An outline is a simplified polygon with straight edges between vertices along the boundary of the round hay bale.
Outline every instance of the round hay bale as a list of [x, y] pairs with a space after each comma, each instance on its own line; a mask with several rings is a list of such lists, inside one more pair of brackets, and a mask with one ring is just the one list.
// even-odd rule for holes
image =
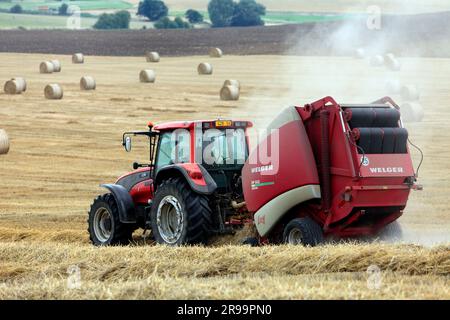
[[401, 69], [401, 64], [399, 60], [397, 59], [393, 61], [388, 64], [387, 65], [388, 68], [392, 71], [400, 71]]
[[401, 89], [401, 85], [399, 80], [395, 79], [391, 79], [385, 82], [387, 83], [385, 84], [387, 92], [390, 94], [399, 94]]
[[45, 96], [48, 99], [62, 99], [63, 95], [63, 90], [61, 86], [57, 84], [50, 84], [46, 86], [44, 90]]
[[27, 84], [25, 79], [22, 77], [18, 77], [10, 79], [16, 81], [19, 86], [21, 90], [21, 92], [26, 92], [27, 88]]
[[387, 67], [391, 70], [394, 71], [398, 71], [401, 69], [401, 65], [399, 61], [395, 56], [394, 54], [390, 53], [389, 53], [384, 56], [384, 62], [386, 66]]
[[358, 48], [354, 50], [353, 58], [354, 57], [356, 59], [364, 59], [365, 57], [365, 50], [362, 48]]
[[223, 55], [223, 53], [221, 49], [219, 48], [211, 48], [209, 51], [209, 56], [213, 58], [221, 58]]
[[384, 60], [383, 56], [379, 55], [376, 55], [376, 56], [371, 57], [369, 61], [369, 64], [374, 67], [379, 67], [383, 65], [384, 64]]
[[40, 73], [45, 74], [53, 73], [55, 71], [55, 67], [53, 63], [49, 61], [43, 61], [45, 62], [41, 62], [40, 67]]
[[236, 80], [230, 79], [232, 80], [226, 80], [223, 85], [223, 87], [228, 86], [235, 86], [239, 89], [241, 89], [240, 81]]
[[384, 58], [386, 62], [396, 60], [396, 58], [394, 54], [392, 53], [388, 53], [384, 55]]
[[417, 86], [413, 85], [405, 85], [401, 87], [401, 89], [400, 93], [403, 100], [408, 101], [415, 101], [419, 100], [420, 96]]
[[221, 88], [220, 95], [221, 100], [228, 101], [232, 101], [239, 100], [240, 92], [239, 88], [235, 86], [232, 86], [228, 85]]
[[421, 122], [424, 116], [424, 112], [423, 108], [421, 104], [417, 102], [407, 102], [403, 104], [400, 106], [401, 117], [404, 122]]
[[207, 63], [200, 63], [197, 69], [199, 75], [211, 75], [213, 73], [213, 69], [211, 64]]
[[83, 64], [84, 62], [84, 57], [82, 53], [76, 53], [72, 55], [72, 63], [77, 64]]
[[1, 129], [0, 130], [0, 155], [5, 154], [6, 154], [9, 152], [10, 146], [9, 138], [5, 130]]
[[156, 76], [154, 71], [149, 69], [144, 69], [146, 70], [142, 70], [139, 75], [140, 82], [145, 83], [154, 83], [156, 79]]
[[61, 64], [59, 60], [53, 60], [49, 61], [54, 65], [54, 72], [61, 72]]
[[146, 54], [146, 58], [147, 62], [151, 62], [156, 63], [160, 61], [160, 57], [158, 52], [147, 52]]
[[4, 87], [4, 92], [7, 94], [20, 94], [21, 92], [17, 83], [13, 80], [9, 80], [5, 82]]
[[21, 94], [21, 93], [26, 91], [26, 83], [24, 79], [22, 78], [13, 78], [5, 83], [4, 88], [4, 92], [7, 94]]
[[96, 88], [96, 82], [94, 78], [90, 76], [83, 76], [80, 80], [80, 89], [83, 90], [95, 90]]

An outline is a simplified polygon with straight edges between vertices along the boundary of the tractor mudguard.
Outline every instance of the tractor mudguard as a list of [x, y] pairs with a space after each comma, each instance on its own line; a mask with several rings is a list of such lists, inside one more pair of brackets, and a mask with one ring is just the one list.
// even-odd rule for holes
[[208, 195], [212, 194], [217, 188], [217, 184], [216, 183], [211, 176], [203, 166], [199, 164], [193, 163], [180, 163], [166, 166], [160, 169], [157, 173], [155, 179], [155, 189], [160, 183], [160, 182], [167, 178], [173, 177], [175, 175], [182, 175], [188, 183], [194, 192], [201, 194]]
[[113, 194], [116, 201], [119, 211], [119, 219], [121, 223], [136, 223], [136, 219], [135, 208], [133, 200], [127, 189], [120, 185], [114, 184], [103, 184], [99, 186], [106, 188]]

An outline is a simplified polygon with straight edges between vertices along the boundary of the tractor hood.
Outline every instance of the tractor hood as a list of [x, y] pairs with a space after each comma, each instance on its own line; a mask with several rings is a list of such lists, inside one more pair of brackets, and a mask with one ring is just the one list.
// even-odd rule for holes
[[122, 186], [129, 191], [130, 191], [133, 186], [143, 181], [150, 179], [150, 168], [146, 167], [144, 168], [140, 168], [138, 169], [128, 173], [120, 177], [120, 178], [114, 183]]

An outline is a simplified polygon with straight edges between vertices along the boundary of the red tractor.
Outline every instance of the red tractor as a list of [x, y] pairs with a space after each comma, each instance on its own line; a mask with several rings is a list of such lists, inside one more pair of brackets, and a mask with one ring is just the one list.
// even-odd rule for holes
[[362, 105], [339, 105], [330, 96], [302, 107], [290, 107], [281, 112], [270, 124], [267, 133], [250, 153], [248, 131], [252, 122], [226, 120], [174, 122], [156, 125], [149, 124], [149, 131], [123, 133], [123, 144], [126, 150], [131, 151], [131, 136], [144, 136], [149, 139], [150, 161], [146, 164], [133, 163], [134, 171], [119, 178], [116, 183], [102, 185], [110, 192], [96, 198], [89, 213], [89, 232], [92, 243], [96, 245], [127, 244], [137, 228], [150, 229], [155, 240], [160, 244], [175, 245], [206, 243], [212, 235], [232, 233], [247, 223], [255, 226], [256, 236], [246, 241], [251, 244], [282, 243], [317, 245], [328, 235], [340, 237], [372, 235], [394, 225], [403, 212], [411, 189], [419, 189], [408, 146], [408, 133], [402, 124], [399, 108], [389, 97], [370, 104]]

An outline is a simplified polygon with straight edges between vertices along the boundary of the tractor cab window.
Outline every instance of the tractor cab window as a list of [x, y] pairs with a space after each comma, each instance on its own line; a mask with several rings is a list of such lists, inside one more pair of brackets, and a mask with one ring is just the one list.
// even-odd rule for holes
[[169, 165], [179, 163], [185, 163], [190, 162], [190, 134], [188, 130], [176, 130], [172, 132], [166, 132], [161, 135], [160, 138], [156, 167], [160, 168]]
[[209, 129], [204, 131], [203, 138], [203, 165], [210, 167], [234, 167], [239, 165], [243, 165], [247, 157], [247, 150], [245, 132], [243, 129]]

